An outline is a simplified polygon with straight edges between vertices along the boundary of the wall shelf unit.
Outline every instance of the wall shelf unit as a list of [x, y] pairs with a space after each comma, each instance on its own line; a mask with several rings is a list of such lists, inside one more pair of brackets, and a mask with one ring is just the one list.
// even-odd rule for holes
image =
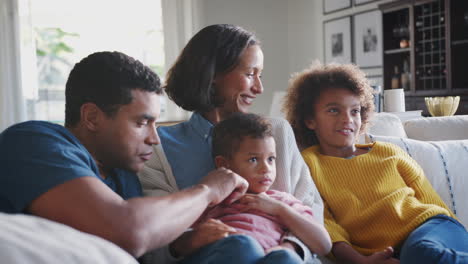
[[383, 77], [384, 89], [391, 89], [393, 83], [395, 87], [395, 78], [400, 78], [404, 72], [410, 78], [401, 78], [400, 87], [405, 88], [406, 110], [417, 110], [422, 109], [425, 116], [429, 114], [424, 103], [424, 96], [452, 96], [457, 95], [461, 97], [460, 105], [456, 114], [468, 114], [468, 72], [466, 68], [466, 58], [468, 58], [468, 1], [454, 0], [405, 0], [387, 3], [379, 6], [382, 12], [383, 40], [384, 49], [383, 54]]

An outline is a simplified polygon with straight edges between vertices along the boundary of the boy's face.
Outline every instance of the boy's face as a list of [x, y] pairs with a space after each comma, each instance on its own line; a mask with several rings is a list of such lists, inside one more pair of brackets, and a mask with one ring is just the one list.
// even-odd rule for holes
[[219, 156], [215, 158], [218, 166], [223, 166], [235, 172], [248, 181], [249, 185], [248, 193], [261, 193], [267, 191], [274, 181], [276, 177], [276, 163], [275, 140], [271, 137], [259, 138], [245, 137], [241, 141], [238, 151], [233, 154], [231, 158], [227, 158]]
[[353, 154], [355, 150], [355, 144], [358, 137], [361, 125], [361, 117], [360, 113], [361, 107], [360, 98], [351, 91], [344, 88], [335, 88], [322, 91], [314, 106], [313, 104], [315, 114], [314, 117], [306, 121], [306, 125], [309, 129], [314, 130], [320, 145], [322, 153], [326, 155], [340, 157], [347, 157]]

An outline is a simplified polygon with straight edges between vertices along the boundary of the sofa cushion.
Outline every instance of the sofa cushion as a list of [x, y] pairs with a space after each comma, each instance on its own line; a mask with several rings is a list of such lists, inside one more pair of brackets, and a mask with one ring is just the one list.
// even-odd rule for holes
[[370, 120], [369, 129], [368, 133], [374, 135], [389, 136], [393, 136], [406, 138], [407, 136], [405, 130], [401, 121], [399, 117], [393, 114], [389, 113], [382, 112], [380, 113], [375, 113], [374, 117]]
[[397, 145], [407, 152], [413, 159], [415, 159], [425, 172], [426, 176], [434, 188], [448, 206], [454, 211], [461, 222], [468, 227], [468, 203], [465, 202], [468, 200], [468, 193], [466, 189], [468, 185], [468, 179], [467, 175], [468, 167], [468, 140], [427, 141], [422, 141], [405, 138], [395, 137], [377, 136], [369, 135], [367, 142], [383, 141], [392, 143]]
[[404, 128], [406, 132], [408, 138], [427, 141], [450, 140], [464, 139], [468, 139], [468, 115], [463, 115], [459, 116], [432, 117], [409, 120], [404, 123]]
[[137, 261], [124, 250], [112, 243], [99, 237], [82, 232], [65, 225], [42, 218], [28, 215], [19, 214], [15, 215], [0, 213], [0, 249], [1, 263], [36, 263], [40, 264], [53, 263], [82, 263], [137, 264]]

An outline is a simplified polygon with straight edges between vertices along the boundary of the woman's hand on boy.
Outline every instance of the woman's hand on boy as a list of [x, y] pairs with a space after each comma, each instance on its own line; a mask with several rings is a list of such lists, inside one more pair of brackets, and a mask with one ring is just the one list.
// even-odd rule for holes
[[264, 193], [258, 194], [246, 194], [239, 199], [240, 203], [246, 206], [245, 211], [252, 209], [256, 209], [271, 215], [278, 215], [283, 208], [284, 208], [285, 204], [281, 202], [270, 197]]
[[170, 246], [171, 252], [175, 257], [186, 256], [196, 251], [202, 247], [233, 234], [237, 233], [236, 229], [227, 225], [223, 223], [219, 220], [213, 219], [208, 219], [208, 220], [194, 227], [193, 230], [185, 232], [185, 233], [173, 242]]

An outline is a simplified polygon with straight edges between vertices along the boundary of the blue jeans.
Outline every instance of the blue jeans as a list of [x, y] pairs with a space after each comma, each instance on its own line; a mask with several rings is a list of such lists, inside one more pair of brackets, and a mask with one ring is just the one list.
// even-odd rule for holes
[[232, 235], [217, 241], [202, 248], [193, 254], [183, 259], [180, 263], [185, 264], [216, 264], [220, 263], [227, 264], [258, 264], [281, 263], [289, 264], [290, 263], [303, 263], [300, 257], [295, 253], [289, 250], [280, 250], [271, 252], [265, 256], [264, 250], [256, 240], [250, 236], [240, 235]]
[[456, 220], [450, 217], [443, 215], [439, 215], [429, 219], [424, 223], [418, 227], [411, 233], [403, 244], [400, 253], [400, 261], [402, 264], [407, 263], [442, 263], [446, 264], [453, 263], [468, 263], [468, 233], [464, 227]]

